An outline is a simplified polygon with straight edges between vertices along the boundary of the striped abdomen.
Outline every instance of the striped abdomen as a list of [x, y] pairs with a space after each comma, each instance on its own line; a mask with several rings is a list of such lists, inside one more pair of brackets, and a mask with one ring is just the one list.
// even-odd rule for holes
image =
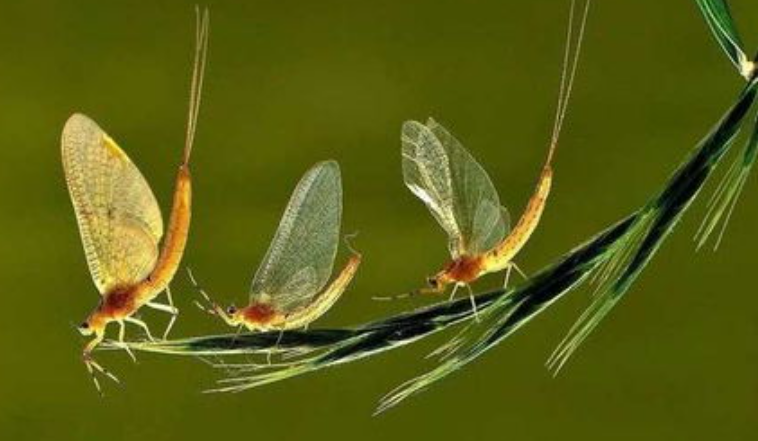
[[523, 214], [516, 225], [502, 242], [484, 255], [483, 273], [495, 272], [505, 269], [527, 242], [537, 227], [543, 213], [550, 190], [552, 181], [552, 168], [548, 165], [543, 169], [534, 194], [530, 199]]

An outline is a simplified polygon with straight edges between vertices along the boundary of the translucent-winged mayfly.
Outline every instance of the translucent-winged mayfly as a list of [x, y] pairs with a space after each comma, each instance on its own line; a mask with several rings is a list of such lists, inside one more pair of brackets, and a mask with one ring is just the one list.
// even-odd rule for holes
[[[100, 303], [78, 328], [84, 336], [95, 336], [83, 349], [83, 359], [98, 391], [100, 387], [97, 377], [98, 372], [118, 382], [117, 378], [92, 358], [92, 351], [104, 338], [107, 325], [114, 321], [120, 325], [119, 340], [123, 342], [126, 322], [138, 325], [153, 339], [147, 324], [133, 316], [144, 305], [173, 315], [163, 336], [168, 333], [178, 313], [171, 298], [169, 286], [178, 268], [186, 245], [191, 215], [191, 181], [189, 163], [199, 110], [208, 40], [208, 10], [201, 14], [196, 10], [196, 43], [186, 139], [182, 160], [176, 177], [172, 208], [166, 237], [159, 250], [159, 243], [163, 234], [163, 223], [159, 207], [148, 183], [123, 150], [91, 119], [81, 114], [73, 114], [65, 124], [62, 135], [62, 158], [66, 180], [75, 212], [88, 265], [95, 284], [101, 295]], [[168, 304], [155, 302], [155, 298], [163, 291], [167, 293]]]
[[414, 121], [405, 122], [402, 129], [402, 165], [405, 184], [428, 208], [449, 237], [448, 247], [453, 260], [428, 280], [429, 287], [416, 291], [420, 293], [442, 293], [448, 285], [454, 284], [451, 299], [458, 287], [467, 285], [488, 273], [506, 271], [505, 282], [507, 286], [511, 270], [515, 269], [520, 272], [513, 259], [525, 245], [539, 224], [551, 187], [553, 175], [552, 164], [573, 84], [589, 5], [585, 8], [572, 62], [573, 2], [564, 58], [558, 104], [547, 156], [534, 191], [521, 217], [513, 229], [509, 230], [509, 217], [506, 209], [502, 207], [496, 189], [484, 169], [461, 144], [457, 139], [433, 119], [429, 119], [426, 124]]
[[334, 160], [316, 164], [302, 177], [292, 195], [281, 220], [274, 238], [254, 277], [251, 285], [248, 305], [242, 308], [231, 306], [225, 310], [212, 302], [211, 312], [219, 316], [230, 326], [243, 326], [251, 331], [287, 330], [305, 327], [325, 313], [338, 299], [352, 280], [361, 262], [361, 255], [354, 250], [345, 266], [334, 280], [327, 286], [331, 276], [338, 246], [342, 208], [342, 190], [339, 166]]

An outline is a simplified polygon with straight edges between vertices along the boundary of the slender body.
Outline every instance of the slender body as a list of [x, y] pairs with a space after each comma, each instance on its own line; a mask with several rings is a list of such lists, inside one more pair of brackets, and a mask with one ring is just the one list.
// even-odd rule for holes
[[435, 218], [448, 234], [452, 261], [428, 280], [429, 287], [416, 291], [422, 293], [441, 293], [452, 283], [454, 287], [467, 286], [485, 274], [506, 270], [505, 285], [507, 285], [511, 269], [518, 269], [513, 260], [527, 243], [539, 225], [552, 186], [553, 176], [552, 164], [575, 76], [589, 4], [585, 8], [573, 58], [570, 54], [572, 45], [574, 6], [572, 1], [557, 110], [546, 161], [539, 176], [536, 187], [516, 225], [509, 231], [509, 218], [488, 175], [481, 166], [449, 132], [431, 118], [424, 124], [413, 121], [405, 122], [402, 133], [404, 180], [409, 189], [426, 204]]
[[[78, 328], [84, 336], [95, 336], [83, 349], [83, 359], [98, 389], [101, 388], [94, 373], [99, 372], [116, 381], [116, 377], [92, 359], [92, 351], [104, 339], [107, 326], [112, 322], [120, 324], [119, 341], [124, 341], [125, 323], [133, 323], [144, 329], [152, 340], [148, 325], [133, 316], [141, 307], [146, 306], [173, 314], [164, 334], [168, 333], [178, 313], [171, 298], [169, 286], [180, 264], [187, 242], [191, 217], [192, 186], [189, 164], [199, 109], [208, 39], [208, 12], [204, 13], [202, 19], [198, 10], [195, 55], [186, 141], [181, 162], [176, 176], [172, 207], [165, 238], [160, 246], [163, 229], [162, 217], [156, 200], [147, 182], [123, 150], [91, 119], [81, 114], [73, 114], [64, 126], [62, 137], [62, 157], [66, 179], [77, 219], [90, 271], [101, 296], [99, 304]], [[156, 297], [165, 290], [169, 304], [155, 302]]]
[[361, 255], [351, 248], [352, 256], [334, 280], [328, 285], [337, 251], [342, 209], [342, 191], [339, 167], [333, 160], [316, 164], [301, 179], [291, 197], [270, 247], [254, 277], [251, 287], [248, 305], [242, 308], [231, 306], [225, 310], [213, 302], [203, 293], [211, 305], [210, 312], [221, 317], [229, 326], [242, 326], [251, 331], [287, 330], [306, 327], [329, 310], [344, 292], [356, 273], [362, 260]]
[[217, 314], [223, 318], [225, 322], [231, 326], [243, 325], [247, 330], [254, 331], [288, 330], [306, 327], [329, 310], [347, 288], [357, 271], [363, 258], [360, 254], [354, 253], [334, 280], [324, 291], [316, 296], [312, 302], [291, 311], [278, 310], [276, 304], [269, 298], [265, 298], [252, 303], [241, 309], [230, 307], [225, 311], [219, 307], [215, 308]]
[[[145, 279], [132, 286], [115, 286], [110, 290], [103, 294], [101, 301], [96, 308], [80, 326], [80, 330], [89, 335], [95, 334], [95, 338], [88, 343], [84, 351], [85, 359], [89, 359], [91, 351], [104, 339], [105, 329], [110, 322], [121, 322], [130, 317], [142, 307], [152, 302], [156, 297], [167, 289], [179, 267], [188, 237], [191, 215], [191, 181], [188, 163], [184, 162], [180, 167], [176, 179], [173, 204], [167, 233], [156, 266]], [[71, 118], [80, 118], [78, 114]]]
[[476, 280], [483, 275], [511, 269], [514, 264], [513, 260], [516, 256], [527, 243], [538, 226], [545, 208], [552, 183], [552, 168], [548, 163], [543, 169], [534, 193], [528, 202], [524, 212], [516, 225], [504, 239], [495, 247], [484, 254], [476, 255], [463, 255], [452, 261], [441, 271], [429, 280], [432, 290], [427, 289], [423, 292], [431, 292], [442, 291], [446, 285], [455, 283], [468, 284]]

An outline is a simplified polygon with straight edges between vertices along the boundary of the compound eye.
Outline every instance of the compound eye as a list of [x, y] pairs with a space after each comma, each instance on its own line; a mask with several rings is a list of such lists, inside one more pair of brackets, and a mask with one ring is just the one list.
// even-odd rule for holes
[[436, 278], [434, 277], [428, 277], [427, 280], [428, 285], [433, 288], [437, 288], [438, 286], [438, 282]]
[[89, 329], [89, 323], [85, 321], [86, 322], [82, 322], [79, 326], [79, 328], [85, 330]]
[[237, 308], [234, 306], [229, 306], [227, 309], [227, 314], [232, 315], [236, 313], [237, 312]]

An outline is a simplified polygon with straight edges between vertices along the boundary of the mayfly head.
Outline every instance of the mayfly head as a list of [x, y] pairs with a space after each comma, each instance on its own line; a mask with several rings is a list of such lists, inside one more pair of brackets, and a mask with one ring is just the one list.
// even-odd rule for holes
[[98, 335], [102, 333], [107, 323], [105, 319], [99, 312], [99, 310], [96, 310], [84, 321], [76, 327], [79, 333], [83, 336], [87, 336]]
[[81, 323], [81, 324], [77, 326], [77, 330], [79, 331], [81, 335], [86, 336], [90, 336], [94, 333], [92, 325], [91, 327], [88, 320]]
[[243, 323], [242, 311], [234, 305], [228, 306], [225, 310], [218, 306], [214, 304], [215, 308], [216, 314], [220, 317], [230, 326], [237, 326]]
[[428, 277], [427, 280], [428, 288], [435, 291], [440, 291], [442, 286], [442, 283], [440, 283], [440, 278], [437, 276], [431, 276], [433, 277]]
[[449, 277], [446, 271], [441, 271], [433, 276], [427, 277], [426, 281], [428, 286], [417, 291], [421, 294], [438, 294], [444, 292], [446, 288], [452, 281]]

